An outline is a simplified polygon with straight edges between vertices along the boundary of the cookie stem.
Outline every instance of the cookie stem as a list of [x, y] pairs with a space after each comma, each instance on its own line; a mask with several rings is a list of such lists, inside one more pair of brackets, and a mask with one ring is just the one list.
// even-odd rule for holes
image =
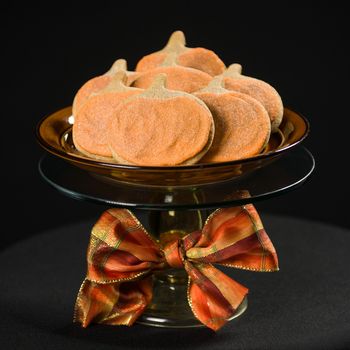
[[111, 67], [105, 74], [108, 75], [113, 75], [120, 71], [122, 71], [126, 72], [127, 70], [127, 61], [124, 59], [119, 59], [115, 61]]
[[221, 75], [218, 75], [213, 78], [207, 86], [207, 88], [224, 88], [224, 83], [223, 78], [225, 78]]
[[108, 85], [97, 94], [108, 92], [121, 91], [127, 89], [126, 82], [127, 84], [127, 76], [126, 71], [120, 70], [119, 70], [112, 76], [110, 81]]
[[181, 49], [185, 48], [186, 42], [185, 36], [183, 32], [181, 31], [174, 31], [176, 32], [172, 33], [164, 49], [164, 51], [173, 51], [177, 52], [181, 51]]
[[165, 73], [160, 73], [162, 74], [157, 75], [154, 79], [152, 83], [148, 89], [146, 90], [156, 90], [165, 88], [166, 86], [167, 77]]
[[207, 86], [200, 90], [195, 93], [204, 93], [208, 92], [213, 93], [226, 93], [227, 91], [224, 86], [224, 77], [223, 75], [220, 75], [216, 76], [211, 80]]
[[234, 76], [241, 75], [242, 73], [242, 66], [240, 64], [234, 63], [236, 64], [231, 64], [226, 70], [223, 74], [223, 76], [229, 77], [230, 76]]
[[176, 60], [177, 62], [178, 53], [174, 51], [175, 52], [172, 52], [168, 53], [166, 57], [162, 63], [161, 66], [176, 66], [177, 64]]

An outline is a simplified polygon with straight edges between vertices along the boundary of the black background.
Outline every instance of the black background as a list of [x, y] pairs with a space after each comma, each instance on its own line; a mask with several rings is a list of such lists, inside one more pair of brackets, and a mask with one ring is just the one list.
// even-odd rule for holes
[[139, 57], [162, 48], [171, 32], [180, 28], [185, 32], [189, 47], [203, 46], [214, 50], [227, 64], [238, 62], [243, 65], [244, 73], [268, 81], [279, 91], [285, 104], [305, 115], [311, 123], [311, 133], [305, 144], [314, 154], [317, 164], [315, 174], [302, 188], [275, 199], [259, 203], [257, 207], [263, 212], [271, 212], [320, 220], [343, 226], [350, 227], [347, 199], [350, 193], [348, 184], [349, 90], [348, 18], [346, 9], [334, 2], [299, 4], [295, 2], [213, 2], [209, 3], [193, 2], [184, 3], [172, 1], [159, 3], [156, 8], [150, 5], [141, 8], [137, 2], [82, 2], [80, 6], [54, 5], [50, 2], [46, 5], [25, 7], [15, 2], [1, 5], [1, 87], [2, 91], [1, 128], [1, 187], [2, 201], [5, 205], [2, 211], [2, 246], [49, 228], [89, 217], [98, 217], [103, 207], [66, 198], [52, 189], [38, 175], [37, 164], [44, 151], [36, 144], [34, 132], [36, 123], [44, 116], [70, 104], [78, 88], [89, 78], [104, 73], [116, 58], [126, 58], [130, 69], [134, 69]]

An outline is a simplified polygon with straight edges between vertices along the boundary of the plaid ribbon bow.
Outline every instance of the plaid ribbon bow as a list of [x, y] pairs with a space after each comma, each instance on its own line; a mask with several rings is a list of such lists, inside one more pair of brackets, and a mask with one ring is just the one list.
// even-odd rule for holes
[[86, 277], [81, 286], [76, 300], [74, 320], [86, 328], [91, 322], [114, 325], [132, 325], [152, 300], [152, 272], [169, 267], [186, 269], [189, 277], [188, 292], [188, 302], [195, 316], [201, 323], [214, 330], [218, 330], [232, 317], [248, 292], [248, 289], [233, 280], [212, 265], [214, 263], [240, 269], [265, 272], [278, 270], [278, 262], [276, 252], [264, 229], [258, 214], [253, 205], [248, 205], [217, 210], [209, 216], [202, 230], [193, 232], [182, 238], [175, 237], [162, 247], [151, 236], [132, 213], [125, 209], [110, 209], [104, 212], [93, 228], [87, 254], [88, 269]]

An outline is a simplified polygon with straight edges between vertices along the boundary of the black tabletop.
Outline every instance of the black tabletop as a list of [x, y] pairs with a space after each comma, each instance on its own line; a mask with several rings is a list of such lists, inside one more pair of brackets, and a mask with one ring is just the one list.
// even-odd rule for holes
[[256, 273], [225, 268], [226, 273], [250, 289], [248, 310], [238, 319], [228, 324], [216, 334], [208, 329], [165, 329], [136, 325], [129, 328], [124, 326], [117, 327], [96, 325], [84, 329], [72, 324], [72, 314], [75, 297], [85, 272], [85, 253], [92, 221], [54, 229], [18, 243], [0, 253], [0, 342], [3, 349], [192, 349], [339, 349], [350, 348], [350, 254], [350, 231], [340, 228], [319, 223], [290, 218], [262, 215], [265, 226], [278, 252], [281, 270], [276, 273]]

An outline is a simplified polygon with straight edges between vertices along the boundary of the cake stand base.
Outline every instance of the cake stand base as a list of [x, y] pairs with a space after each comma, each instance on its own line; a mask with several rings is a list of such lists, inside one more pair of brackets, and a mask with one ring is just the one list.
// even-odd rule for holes
[[[153, 277], [154, 281], [152, 302], [137, 321], [137, 323], [149, 326], [175, 328], [206, 327], [196, 319], [188, 303], [187, 294], [188, 280], [186, 272], [180, 269], [170, 269], [172, 270], [163, 271], [154, 275]], [[230, 320], [238, 317], [244, 313], [248, 306], [247, 298], [245, 298], [234, 315]]]

